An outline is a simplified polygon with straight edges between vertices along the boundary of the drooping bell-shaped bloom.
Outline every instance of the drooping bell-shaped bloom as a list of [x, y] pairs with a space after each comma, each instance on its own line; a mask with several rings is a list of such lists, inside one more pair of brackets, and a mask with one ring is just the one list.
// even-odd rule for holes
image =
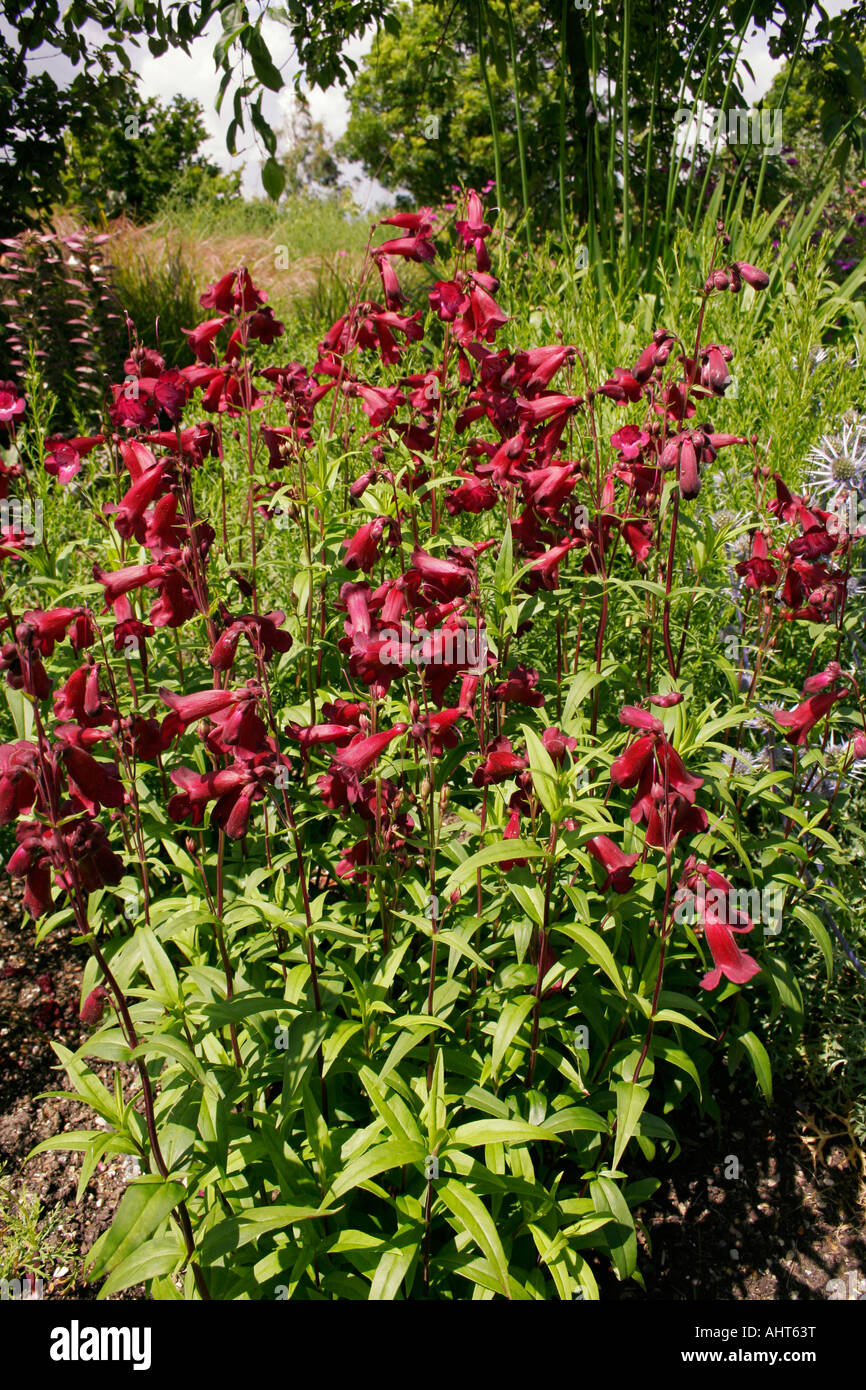
[[287, 737], [298, 742], [304, 752], [314, 747], [330, 744], [340, 747], [349, 743], [358, 733], [357, 726], [327, 722], [303, 727], [295, 722], [287, 724], [284, 731]]
[[224, 314], [201, 323], [191, 330], [182, 329], [196, 358], [199, 363], [210, 366], [214, 361], [214, 340], [220, 331], [228, 321], [228, 316]]
[[564, 761], [566, 752], [572, 752], [577, 746], [577, 738], [565, 735], [557, 726], [550, 726], [543, 731], [542, 742], [551, 759], [558, 765]]
[[407, 573], [407, 580], [420, 578], [429, 597], [448, 600], [468, 595], [472, 586], [472, 573], [466, 566], [451, 560], [433, 556], [417, 547], [411, 555], [411, 568]]
[[779, 569], [770, 558], [768, 539], [764, 532], [758, 530], [753, 534], [750, 558], [736, 565], [737, 573], [745, 578], [745, 586], [756, 591], [764, 587], [775, 589], [779, 580]]
[[345, 552], [343, 563], [348, 570], [361, 569], [369, 574], [379, 558], [379, 546], [385, 530], [389, 523], [386, 517], [380, 516], [361, 525], [353, 535], [342, 542]]
[[626, 854], [607, 835], [596, 835], [586, 842], [586, 848], [592, 857], [604, 868], [606, 876], [602, 885], [602, 889], [612, 888], [614, 892], [621, 893], [629, 891], [635, 884], [630, 871], [638, 861], [639, 854]]
[[[115, 528], [121, 537], [128, 539], [134, 536], [138, 539], [143, 523], [145, 512], [166, 482], [165, 470], [161, 464], [157, 463], [140, 477], [124, 495], [119, 504], [107, 503], [103, 505], [103, 514], [113, 516]], [[144, 539], [143, 533], [140, 538]]]
[[540, 707], [544, 702], [544, 695], [536, 689], [539, 679], [539, 672], [520, 663], [512, 671], [506, 679], [496, 685], [491, 692], [492, 698], [498, 701], [517, 703], [531, 707]]
[[488, 743], [484, 761], [473, 773], [473, 785], [480, 788], [504, 781], [515, 776], [527, 767], [526, 757], [514, 753], [510, 740], [504, 736], [499, 736]]
[[774, 715], [775, 721], [788, 731], [788, 741], [793, 745], [801, 746], [807, 744], [809, 733], [822, 718], [828, 714], [834, 703], [849, 693], [847, 689], [841, 690], [825, 689], [798, 704], [793, 711], [777, 711]]
[[686, 874], [685, 884], [694, 896], [694, 901], [697, 911], [697, 926], [702, 927], [715, 964], [700, 981], [703, 989], [714, 989], [720, 983], [723, 976], [732, 983], [743, 984], [760, 972], [759, 964], [736, 944], [733, 932], [752, 932], [753, 924], [747, 913], [734, 905], [736, 893], [731, 884], [725, 877], [705, 864], [696, 864], [692, 858], [685, 866], [692, 871]]
[[36, 798], [38, 763], [38, 750], [35, 744], [23, 740], [0, 746], [0, 824], [6, 824], [18, 819], [22, 812], [29, 810]]
[[636, 785], [653, 755], [655, 744], [654, 738], [649, 734], [634, 741], [613, 762], [610, 769], [611, 779], [624, 789]]
[[119, 808], [124, 804], [124, 791], [122, 783], [116, 778], [116, 768], [112, 765], [99, 762], [83, 749], [66, 744], [61, 751], [72, 785], [93, 815], [102, 807]]
[[340, 750], [336, 759], [340, 767], [357, 777], [362, 777], [370, 770], [384, 751], [394, 739], [406, 732], [407, 726], [401, 723], [388, 730], [372, 735], [358, 737], [346, 747]]
[[756, 290], [766, 288], [769, 284], [769, 274], [749, 263], [737, 260], [729, 269], [735, 269], [739, 274], [740, 278]]
[[183, 727], [231, 708], [246, 692], [219, 689], [210, 689], [186, 695], [181, 695], [162, 687], [159, 691], [160, 697], [172, 712], [179, 727]]
[[98, 985], [91, 991], [83, 1002], [79, 1016], [81, 1022], [87, 1026], [96, 1026], [102, 1019], [106, 1005], [110, 1001], [106, 988]]
[[664, 727], [660, 720], [649, 712], [632, 705], [625, 705], [619, 712], [619, 722], [629, 727], [659, 734], [664, 734]]

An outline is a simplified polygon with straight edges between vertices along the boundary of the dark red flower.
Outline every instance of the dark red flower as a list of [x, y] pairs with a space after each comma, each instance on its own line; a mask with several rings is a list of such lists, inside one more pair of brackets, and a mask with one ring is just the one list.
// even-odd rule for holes
[[779, 571], [769, 558], [769, 547], [766, 535], [761, 531], [757, 531], [753, 534], [750, 558], [737, 564], [736, 569], [738, 574], [745, 577], [746, 587], [756, 590], [763, 588], [775, 589], [779, 580]]
[[120, 808], [124, 802], [124, 788], [116, 776], [116, 768], [112, 765], [99, 762], [83, 749], [67, 744], [60, 751], [69, 775], [71, 786], [92, 816], [102, 807]]
[[19, 395], [14, 383], [7, 381], [0, 381], [0, 423], [6, 424], [19, 418], [24, 412], [26, 408], [26, 399], [23, 395]]
[[7, 824], [17, 819], [21, 813], [30, 809], [36, 797], [38, 764], [38, 751], [35, 745], [25, 741], [20, 741], [0, 746], [0, 824]]
[[788, 741], [793, 745], [807, 745], [809, 733], [822, 718], [828, 714], [834, 703], [849, 693], [848, 689], [840, 690], [825, 689], [798, 704], [793, 711], [777, 711], [774, 715], [775, 721], [788, 731]]
[[515, 667], [507, 678], [495, 686], [492, 692], [492, 698], [499, 701], [519, 703], [531, 707], [540, 707], [544, 702], [544, 695], [536, 689], [539, 679], [539, 672], [520, 663]]
[[119, 535], [126, 539], [134, 537], [144, 540], [143, 528], [144, 514], [166, 482], [165, 472], [162, 463], [156, 463], [153, 467], [144, 472], [122, 498], [119, 504], [107, 503], [103, 505], [103, 513], [114, 516], [114, 523]]
[[390, 526], [389, 519], [383, 515], [361, 525], [353, 535], [341, 543], [346, 552], [342, 563], [349, 570], [361, 569], [370, 573], [379, 557], [379, 545], [386, 528]]
[[100, 1023], [103, 1016], [106, 1005], [109, 1000], [108, 991], [102, 986], [96, 986], [88, 995], [82, 1005], [79, 1017], [81, 1022], [87, 1026], [94, 1026]]
[[766, 288], [769, 284], [769, 274], [749, 263], [737, 261], [728, 270], [736, 270], [744, 281], [756, 290]]
[[214, 363], [214, 340], [228, 320], [227, 315], [223, 314], [218, 317], [205, 321], [198, 325], [192, 330], [182, 330], [187, 337], [189, 345], [196, 357], [197, 361], [208, 366]]
[[411, 567], [406, 576], [408, 582], [422, 580], [425, 595], [434, 600], [444, 599], [448, 600], [468, 595], [472, 587], [473, 572], [464, 563], [432, 556], [422, 549], [416, 547], [411, 556]]
[[610, 888], [617, 893], [625, 893], [634, 887], [634, 880], [630, 871], [640, 858], [638, 854], [625, 854], [607, 835], [597, 835], [588, 840], [586, 846], [588, 851], [604, 868], [606, 876], [602, 885], [603, 890]]
[[577, 739], [563, 734], [556, 726], [550, 726], [543, 731], [542, 738], [542, 743], [555, 764], [561, 764], [564, 760], [567, 751], [573, 751], [577, 746]]
[[737, 945], [732, 933], [753, 931], [753, 924], [747, 913], [733, 906], [734, 889], [732, 884], [723, 876], [705, 864], [696, 864], [693, 858], [686, 863], [685, 887], [692, 893], [697, 913], [697, 925], [703, 928], [714, 962], [714, 967], [701, 980], [702, 989], [713, 989], [719, 984], [723, 976], [732, 983], [743, 984], [760, 972], [759, 964]]

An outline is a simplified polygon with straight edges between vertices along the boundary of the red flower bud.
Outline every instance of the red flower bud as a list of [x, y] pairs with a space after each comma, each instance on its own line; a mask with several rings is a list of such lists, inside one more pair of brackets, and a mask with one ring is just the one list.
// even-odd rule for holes
[[102, 986], [97, 986], [88, 995], [81, 1008], [80, 1017], [81, 1022], [88, 1026], [95, 1026], [101, 1021], [108, 998], [107, 990]]
[[757, 290], [766, 288], [769, 283], [769, 276], [763, 271], [749, 263], [738, 261], [734, 263], [742, 279], [753, 288]]

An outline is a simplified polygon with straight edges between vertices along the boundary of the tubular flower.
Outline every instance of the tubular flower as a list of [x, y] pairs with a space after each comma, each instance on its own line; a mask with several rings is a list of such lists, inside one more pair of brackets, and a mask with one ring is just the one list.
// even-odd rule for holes
[[697, 912], [697, 925], [702, 927], [715, 964], [700, 981], [702, 988], [709, 990], [717, 987], [723, 976], [733, 984], [744, 984], [761, 971], [758, 963], [737, 945], [732, 933], [753, 931], [753, 923], [746, 912], [733, 906], [736, 894], [732, 884], [723, 876], [705, 864], [696, 864], [693, 858], [686, 862], [685, 889], [692, 894]]
[[623, 893], [634, 887], [634, 880], [630, 871], [640, 858], [638, 854], [625, 854], [607, 835], [597, 835], [587, 841], [586, 848], [592, 856], [604, 868], [606, 876], [602, 885], [604, 890], [612, 888], [614, 892]]

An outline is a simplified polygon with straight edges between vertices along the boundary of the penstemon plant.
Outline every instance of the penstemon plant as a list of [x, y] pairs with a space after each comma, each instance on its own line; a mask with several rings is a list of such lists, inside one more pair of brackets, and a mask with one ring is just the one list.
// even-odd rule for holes
[[[772, 1085], [766, 1019], [803, 1009], [783, 936], [811, 933], [831, 969], [834, 950], [820, 904], [846, 905], [833, 880], [846, 774], [866, 757], [866, 721], [849, 641], [859, 618], [850, 580], [861, 527], [836, 488], [827, 507], [791, 491], [752, 435], [716, 431], [706, 417], [731, 383], [731, 349], [708, 339], [715, 300], [760, 295], [768, 276], [734, 256], [721, 223], [689, 338], [659, 327], [633, 364], [598, 382], [581, 346], [495, 347], [506, 331], [481, 197], [468, 191], [450, 227], [425, 210], [385, 218], [387, 240], [369, 244], [359, 287], [310, 364], [273, 364], [284, 329], [244, 267], [229, 271], [201, 296], [207, 319], [187, 332], [196, 365], [174, 370], [136, 337], [97, 434], [69, 439], [31, 433], [11, 382], [0, 394], [19, 465], [91, 512], [84, 581], [66, 550], [41, 563], [32, 535], [5, 528], [1, 665], [18, 738], [0, 749], [0, 821], [17, 826], [10, 866], [41, 936], [68, 923], [90, 950], [80, 1016], [90, 1035], [77, 1051], [54, 1047], [73, 1088], [103, 1123], [38, 1145], [82, 1151], [81, 1192], [104, 1154], [132, 1154], [142, 1166], [87, 1260], [103, 1296], [144, 1282], [153, 1299], [597, 1299], [600, 1271], [640, 1281], [635, 1213], [677, 1145], [677, 1112], [714, 1107], [714, 1063], [750, 1064], [765, 1095]], [[713, 519], [701, 494], [713, 466], [750, 480], [752, 512]], [[399, 264], [427, 301], [411, 312]], [[115, 1065], [113, 1092], [94, 1073], [94, 1061]]]

